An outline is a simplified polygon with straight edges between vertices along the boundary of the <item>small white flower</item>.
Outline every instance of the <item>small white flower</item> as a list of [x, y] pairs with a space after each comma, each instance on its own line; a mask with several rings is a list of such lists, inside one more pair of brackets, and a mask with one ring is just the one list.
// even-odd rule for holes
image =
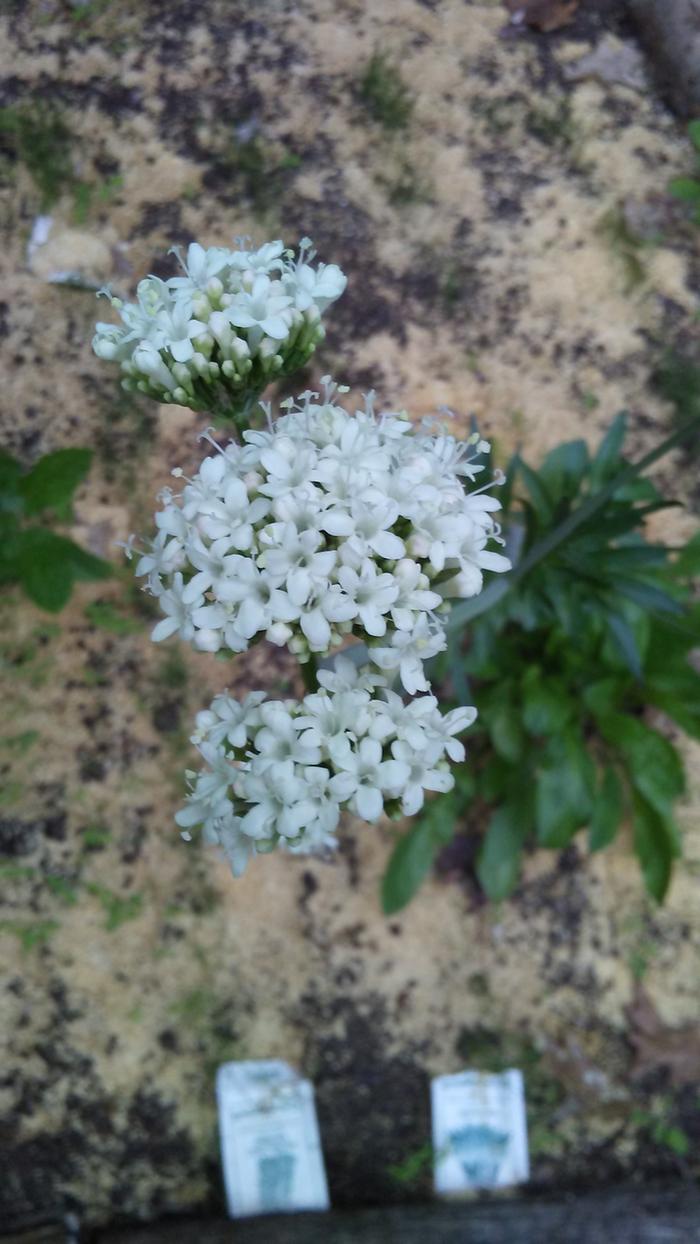
[[386, 685], [386, 680], [367, 665], [360, 666], [348, 657], [342, 655], [338, 655], [329, 669], [319, 668], [317, 675], [318, 684], [328, 691], [336, 693], [356, 690], [372, 692], [376, 689]]
[[252, 330], [251, 339], [257, 345], [264, 335], [278, 341], [284, 339], [289, 331], [289, 317], [286, 313], [291, 304], [291, 299], [282, 292], [279, 283], [271, 281], [270, 277], [261, 273], [255, 279], [250, 292], [241, 291], [236, 296], [226, 312], [229, 320], [235, 327]]
[[392, 755], [399, 761], [405, 763], [408, 772], [401, 796], [402, 812], [407, 816], [415, 815], [423, 807], [425, 790], [436, 792], [446, 793], [454, 787], [454, 777], [447, 769], [434, 767], [426, 756], [416, 752], [408, 743], [402, 740], [396, 740], [392, 745]]
[[234, 877], [242, 876], [250, 859], [257, 853], [255, 841], [242, 829], [242, 820], [232, 813], [216, 822], [216, 829], [217, 837], [229, 863]]
[[362, 564], [359, 573], [348, 566], [341, 566], [338, 572], [338, 581], [348, 596], [357, 606], [357, 613], [367, 634], [376, 637], [382, 637], [386, 632], [387, 627], [385, 615], [397, 599], [400, 590], [394, 575], [386, 573], [378, 573], [373, 562], [366, 559]]
[[331, 643], [331, 624], [351, 621], [357, 616], [358, 608], [354, 601], [335, 584], [329, 588], [315, 587], [299, 613], [300, 625], [312, 652], [327, 652]]
[[284, 582], [290, 598], [296, 605], [304, 606], [313, 590], [328, 584], [337, 559], [336, 551], [323, 548], [325, 540], [317, 530], [298, 531], [293, 523], [273, 524], [261, 533], [261, 543], [266, 543], [265, 551], [258, 560], [269, 572]]
[[415, 694], [419, 691], [426, 691], [430, 688], [423, 669], [423, 661], [431, 658], [446, 647], [446, 638], [443, 630], [437, 627], [431, 628], [425, 616], [421, 615], [412, 631], [397, 631], [392, 634], [390, 646], [384, 647], [374, 647], [370, 649], [370, 657], [382, 670], [389, 671], [398, 669], [403, 686], [409, 694]]
[[200, 529], [203, 534], [214, 541], [223, 539], [236, 550], [248, 550], [252, 547], [254, 525], [260, 522], [268, 512], [269, 504], [265, 498], [259, 496], [251, 502], [245, 485], [240, 478], [234, 477], [227, 480], [222, 496], [214, 499], [210, 502], [210, 512], [201, 518]]
[[429, 587], [430, 582], [418, 562], [405, 558], [397, 563], [393, 572], [398, 588], [398, 594], [391, 610], [394, 625], [401, 630], [412, 630], [418, 613], [430, 612], [441, 604], [442, 597]]
[[[190, 298], [194, 289], [204, 290], [211, 279], [218, 276], [231, 261], [231, 252], [224, 248], [214, 247], [206, 249], [194, 241], [188, 248], [186, 261], [180, 261], [185, 272], [185, 277], [175, 277], [167, 281], [168, 288], [178, 296]], [[174, 247], [173, 251], [180, 258], [179, 249]]]
[[216, 696], [212, 702], [210, 709], [199, 712], [196, 718], [196, 730], [192, 741], [199, 743], [205, 740], [216, 747], [225, 742], [238, 751], [243, 749], [252, 731], [261, 724], [259, 707], [265, 699], [265, 692], [255, 691], [248, 694], [242, 703], [225, 694]]
[[294, 301], [299, 310], [304, 311], [315, 305], [321, 312], [332, 302], [339, 298], [346, 288], [347, 279], [339, 267], [333, 264], [329, 265], [320, 264], [316, 271], [308, 264], [300, 264], [288, 282], [288, 288], [294, 291]]
[[306, 824], [314, 818], [314, 802], [307, 797], [306, 783], [295, 773], [294, 765], [291, 759], [266, 765], [261, 773], [252, 772], [242, 773], [236, 785], [237, 792], [252, 806], [241, 819], [241, 829], [254, 839], [268, 839], [277, 834], [286, 838], [296, 839]]
[[254, 745], [261, 758], [259, 768], [264, 764], [270, 764], [290, 760], [297, 764], [308, 766], [317, 765], [321, 758], [320, 748], [309, 740], [310, 736], [301, 732], [298, 722], [291, 714], [288, 707], [281, 703], [264, 704], [261, 710], [262, 728], [254, 735]]
[[338, 756], [338, 768], [351, 776], [355, 785], [354, 792], [350, 800], [350, 806], [362, 819], [372, 822], [377, 821], [383, 813], [385, 793], [395, 798], [400, 794], [408, 779], [410, 771], [408, 765], [397, 759], [383, 761], [381, 744], [375, 739], [363, 738], [355, 751], [349, 749]]
[[194, 638], [194, 625], [191, 618], [191, 608], [203, 603], [203, 595], [187, 601], [183, 600], [185, 588], [182, 574], [176, 571], [172, 580], [172, 586], [159, 595], [159, 604], [166, 617], [156, 624], [151, 633], [151, 637], [155, 642], [159, 642], [177, 633], [183, 640], [190, 641]]

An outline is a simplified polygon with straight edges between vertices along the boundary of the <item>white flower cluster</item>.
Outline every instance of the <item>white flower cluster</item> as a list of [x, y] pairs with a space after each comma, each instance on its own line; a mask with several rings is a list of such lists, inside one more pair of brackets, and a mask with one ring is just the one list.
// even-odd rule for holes
[[325, 654], [351, 633], [367, 644], [371, 660], [384, 671], [397, 672], [407, 693], [429, 690], [422, 663], [446, 647], [442, 618], [452, 598], [472, 596], [482, 589], [482, 570], [509, 570], [509, 559], [485, 548], [490, 539], [501, 539], [493, 515], [501, 504], [484, 489], [464, 489], [482, 468], [474, 459], [489, 446], [476, 438], [459, 443], [437, 423], [417, 432], [404, 414], [373, 414], [371, 394], [364, 409], [352, 415], [332, 401], [336, 387], [326, 378], [324, 400], [308, 392], [267, 430], [244, 432], [243, 445], [233, 442], [206, 459], [178, 496], [166, 489], [156, 521], [159, 532], [136, 566], [166, 616], [151, 633], [155, 641], [175, 634], [204, 651], [244, 651], [257, 636], [288, 647], [303, 663], [312, 654]]
[[181, 260], [185, 275], [164, 281], [152, 275], [138, 283], [137, 303], [125, 303], [107, 293], [123, 324], [97, 323], [92, 349], [101, 359], [120, 363], [126, 388], [135, 388], [160, 401], [181, 403], [192, 408], [230, 415], [240, 397], [257, 396], [273, 377], [288, 374], [304, 365], [325, 333], [321, 321], [324, 310], [342, 294], [347, 280], [336, 264], [312, 266], [314, 256], [309, 239], [301, 240], [298, 258], [278, 240], [252, 250], [189, 245], [186, 262]]
[[464, 745], [455, 737], [473, 722], [477, 710], [465, 706], [442, 715], [433, 696], [421, 696], [407, 704], [386, 686], [386, 680], [366, 666], [358, 670], [352, 661], [340, 656], [333, 671], [319, 670], [320, 690], [299, 701], [266, 701], [264, 692], [252, 692], [241, 703], [224, 694], [216, 696], [210, 709], [199, 714], [194, 739], [208, 767], [198, 774], [188, 773], [191, 789], [187, 804], [175, 817], [188, 839], [191, 826], [202, 825], [204, 840], [222, 845], [235, 875], [241, 875], [251, 855], [270, 851], [279, 845], [297, 854], [336, 846], [335, 833], [343, 807], [369, 822], [376, 822], [384, 812], [411, 815], [423, 807], [424, 791], [449, 791], [455, 783], [447, 761], [464, 759]]

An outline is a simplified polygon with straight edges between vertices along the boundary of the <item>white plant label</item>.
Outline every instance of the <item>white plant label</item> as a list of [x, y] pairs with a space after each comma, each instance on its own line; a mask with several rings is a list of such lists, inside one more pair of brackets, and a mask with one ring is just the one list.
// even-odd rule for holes
[[437, 1077], [432, 1081], [431, 1090], [435, 1190], [439, 1194], [452, 1194], [474, 1189], [497, 1188], [525, 1182], [529, 1176], [526, 1118], [522, 1074], [517, 1070], [508, 1070], [498, 1075], [471, 1071]]
[[312, 1085], [301, 1078], [282, 1060], [232, 1062], [222, 1065], [217, 1072], [216, 1084], [222, 1159], [229, 1214], [235, 1218], [271, 1213], [329, 1209], [330, 1205], [313, 1095]]

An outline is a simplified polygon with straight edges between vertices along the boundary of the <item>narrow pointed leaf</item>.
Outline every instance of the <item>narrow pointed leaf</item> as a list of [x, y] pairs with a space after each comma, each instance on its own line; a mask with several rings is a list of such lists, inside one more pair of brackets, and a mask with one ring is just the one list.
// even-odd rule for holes
[[622, 786], [613, 768], [608, 766], [604, 771], [600, 787], [596, 794], [589, 829], [588, 841], [590, 851], [595, 852], [601, 850], [613, 841], [618, 831], [624, 811]]
[[523, 824], [512, 806], [506, 805], [496, 810], [491, 817], [486, 834], [480, 849], [476, 869], [478, 879], [487, 896], [493, 901], [499, 901], [507, 897], [512, 891], [517, 881], [524, 838]]

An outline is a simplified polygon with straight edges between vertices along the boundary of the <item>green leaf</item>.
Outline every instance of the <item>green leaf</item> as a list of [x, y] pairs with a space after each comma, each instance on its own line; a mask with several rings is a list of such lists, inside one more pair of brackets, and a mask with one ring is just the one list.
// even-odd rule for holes
[[582, 439], [562, 444], [554, 448], [545, 458], [538, 472], [540, 480], [555, 502], [565, 499], [569, 501], [573, 501], [580, 487], [589, 462], [587, 446]]
[[678, 842], [676, 829], [670, 818], [663, 816], [643, 798], [636, 796], [634, 802], [633, 838], [635, 851], [640, 863], [646, 888], [650, 895], [659, 903], [663, 901], [670, 881], [673, 861], [678, 853]]
[[510, 894], [516, 884], [519, 872], [520, 860], [525, 834], [522, 821], [513, 806], [505, 805], [492, 814], [478, 857], [476, 870], [479, 881], [487, 896], [493, 901], [502, 900]]
[[617, 575], [615, 582], [615, 588], [617, 592], [641, 607], [652, 612], [664, 612], [678, 614], [682, 614], [684, 610], [683, 605], [661, 589], [647, 582], [624, 577]]
[[458, 640], [453, 640], [448, 643], [448, 648], [445, 655], [451, 690], [451, 697], [454, 703], [461, 704], [471, 703], [472, 698], [465, 669], [464, 654]]
[[493, 746], [498, 754], [508, 761], [515, 762], [521, 757], [525, 741], [525, 737], [518, 712], [514, 705], [503, 697], [493, 697], [491, 702], [482, 705], [480, 715], [489, 732]]
[[625, 411], [616, 414], [610, 427], [600, 443], [592, 461], [589, 478], [592, 491], [606, 482], [611, 475], [621, 464], [621, 451], [626, 433], [627, 419]]
[[647, 700], [660, 709], [676, 722], [684, 732], [694, 739], [700, 739], [700, 703], [696, 706], [689, 706], [682, 698], [651, 688], [647, 690]]
[[595, 852], [604, 848], [615, 838], [622, 819], [624, 809], [622, 788], [618, 778], [612, 767], [605, 767], [600, 787], [596, 794], [589, 826], [589, 850]]
[[607, 718], [618, 709], [625, 693], [625, 685], [618, 679], [608, 677], [590, 684], [584, 689], [582, 698], [587, 709], [597, 718]]
[[9, 512], [16, 512], [22, 508], [22, 501], [19, 490], [21, 475], [21, 468], [19, 463], [7, 452], [0, 450], [0, 513]]
[[515, 460], [517, 468], [527, 488], [535, 508], [538, 517], [542, 523], [548, 522], [551, 518], [554, 508], [554, 501], [540, 475], [527, 464], [520, 456], [516, 455]]
[[30, 472], [22, 480], [20, 486], [27, 514], [35, 514], [50, 508], [56, 510], [62, 516], [66, 515], [75, 490], [87, 474], [93, 454], [87, 449], [68, 449], [57, 450], [41, 458]]
[[512, 765], [502, 759], [497, 755], [492, 754], [483, 767], [479, 776], [479, 793], [486, 802], [496, 803], [503, 799], [510, 788], [515, 770]]
[[685, 202], [696, 203], [700, 203], [700, 180], [687, 177], [680, 177], [671, 180], [668, 185], [668, 192], [675, 198]]
[[536, 667], [528, 671], [523, 683], [523, 720], [526, 730], [532, 735], [537, 736], [553, 734], [562, 728], [573, 714], [574, 706], [562, 683], [550, 680], [545, 681], [546, 676]]
[[582, 524], [576, 540], [586, 539], [600, 546], [607, 545], [615, 538], [624, 535], [641, 527], [645, 519], [650, 515], [666, 508], [672, 508], [676, 502], [657, 501], [643, 506], [635, 506], [628, 503], [606, 507]]
[[20, 532], [17, 537], [17, 564], [19, 577], [28, 596], [41, 607], [52, 612], [57, 612], [65, 605], [71, 594], [74, 579], [86, 579], [103, 578], [112, 573], [109, 564], [87, 553], [71, 540], [40, 527], [34, 527]]
[[21, 583], [28, 596], [40, 607], [51, 612], [57, 612], [65, 605], [71, 594], [73, 577], [70, 560], [67, 556], [62, 538], [42, 529], [37, 528], [22, 532], [18, 538], [18, 567]]
[[20, 546], [19, 542], [20, 530], [17, 517], [14, 513], [0, 511], [0, 583], [17, 582], [20, 576], [19, 571], [20, 562], [19, 558]]
[[400, 837], [391, 856], [387, 870], [382, 880], [381, 895], [382, 909], [385, 915], [391, 915], [405, 907], [410, 901], [431, 869], [436, 849], [430, 827], [420, 820]]
[[629, 670], [638, 681], [642, 680], [643, 675], [641, 654], [638, 647], [635, 633], [625, 618], [620, 615], [610, 612], [605, 615], [606, 624], [615, 644]]
[[499, 498], [501, 502], [503, 514], [506, 514], [510, 508], [512, 497], [520, 460], [518, 454], [513, 454], [508, 463], [505, 470], [505, 480], [499, 491]]
[[634, 570], [640, 567], [659, 567], [667, 565], [669, 556], [667, 549], [661, 546], [650, 545], [643, 542], [639, 543], [621, 545], [614, 547], [606, 547], [601, 553], [605, 568], [612, 568], [616, 571], [623, 570]]
[[62, 537], [66, 551], [66, 555], [69, 559], [75, 579], [88, 581], [105, 579], [112, 575], [112, 566], [106, 561], [91, 554], [69, 539]]
[[548, 749], [548, 762], [539, 772], [536, 779], [535, 808], [537, 838], [540, 845], [550, 848], [567, 846], [575, 832], [587, 823], [591, 812], [595, 775], [593, 763], [581, 738], [572, 730], [567, 730]]
[[600, 721], [601, 731], [608, 742], [618, 749], [627, 764], [634, 787], [659, 814], [666, 815], [676, 799], [682, 794], [685, 788], [685, 777], [682, 763], [675, 749], [669, 741], [638, 718], [616, 714]]
[[682, 578], [700, 576], [700, 530], [687, 542], [673, 562], [673, 569], [676, 575]]
[[583, 822], [568, 804], [565, 797], [564, 776], [558, 769], [544, 769], [539, 772], [536, 783], [535, 810], [538, 842], [543, 847], [555, 849], [567, 846]]
[[690, 140], [697, 151], [700, 152], [700, 118], [691, 121], [688, 125], [687, 130]]
[[458, 787], [458, 791], [433, 799], [427, 804], [419, 818], [399, 839], [391, 856], [387, 870], [382, 880], [381, 897], [384, 914], [390, 915], [406, 906], [413, 897], [432, 867], [435, 855], [439, 848], [446, 845], [453, 837], [458, 802], [470, 797], [473, 790], [471, 775], [465, 774]]

